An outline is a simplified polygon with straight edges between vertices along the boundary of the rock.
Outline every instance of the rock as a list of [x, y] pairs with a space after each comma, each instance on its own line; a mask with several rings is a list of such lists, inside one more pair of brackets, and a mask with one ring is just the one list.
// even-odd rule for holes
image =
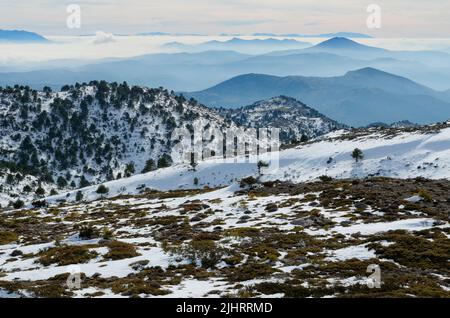
[[314, 225], [314, 223], [312, 219], [308, 218], [303, 218], [301, 219], [295, 220], [290, 223], [293, 225], [305, 227], [309, 227]]
[[342, 225], [340, 226], [347, 227], [351, 226], [352, 222], [348, 221], [343, 221], [339, 224]]
[[15, 257], [23, 255], [23, 252], [19, 250], [14, 250], [10, 255], [10, 256]]
[[195, 216], [191, 218], [190, 221], [191, 222], [198, 222], [202, 220], [202, 218], [198, 216]]
[[313, 226], [317, 227], [321, 227], [325, 225], [331, 225], [332, 221], [320, 216], [318, 217], [315, 216], [311, 217], [307, 217], [295, 220], [291, 222], [291, 224], [300, 226], [305, 227], [309, 227]]
[[269, 205], [268, 203], [265, 209], [268, 212], [275, 212], [279, 209], [278, 208], [277, 204], [273, 203], [269, 203]]
[[354, 204], [355, 208], [359, 210], [366, 210], [368, 208], [367, 204], [360, 202], [358, 202]]

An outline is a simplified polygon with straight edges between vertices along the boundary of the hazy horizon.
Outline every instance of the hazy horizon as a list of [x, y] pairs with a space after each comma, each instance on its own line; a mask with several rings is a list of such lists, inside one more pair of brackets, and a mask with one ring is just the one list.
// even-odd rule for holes
[[[69, 15], [66, 10], [69, 3], [53, 0], [23, 1], [0, 0], [2, 8], [2, 21], [0, 29], [22, 29], [46, 35], [69, 35], [92, 34], [98, 31], [121, 34], [134, 34], [144, 32], [159, 32], [193, 34], [229, 34], [278, 33], [317, 34], [339, 32], [353, 32], [369, 34], [376, 37], [389, 38], [403, 37], [410, 38], [443, 38], [450, 37], [450, 1], [436, 0], [420, 3], [403, 0], [380, 0], [376, 2], [361, 0], [349, 0], [345, 1], [327, 0], [319, 2], [311, 0], [294, 1], [290, 0], [212, 0], [195, 0], [188, 2], [180, 0], [165, 1], [119, 0], [101, 0], [93, 1], [85, 0], [71, 3], [81, 6], [81, 29], [67, 29], [66, 20]], [[380, 29], [371, 29], [367, 27], [366, 22], [369, 15], [366, 8], [372, 3], [378, 5], [381, 9], [382, 24]]]

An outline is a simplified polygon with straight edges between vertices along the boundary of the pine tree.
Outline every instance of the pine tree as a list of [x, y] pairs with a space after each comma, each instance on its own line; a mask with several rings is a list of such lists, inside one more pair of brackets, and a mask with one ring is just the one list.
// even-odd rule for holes
[[258, 161], [257, 165], [258, 171], [258, 175], [261, 176], [262, 176], [262, 168], [270, 167], [268, 166], [270, 165], [266, 162], [259, 160], [261, 161]]
[[90, 184], [87, 180], [83, 174], [80, 179], [79, 186], [79, 188], [84, 188], [90, 186]]
[[45, 190], [39, 185], [40, 186], [36, 189], [35, 194], [39, 196], [44, 196], [45, 194]]
[[58, 176], [57, 183], [58, 187], [61, 189], [66, 187], [68, 183], [67, 184], [67, 180], [64, 177], [60, 176], [59, 178]]
[[110, 191], [109, 190], [106, 186], [102, 184], [103, 185], [101, 185], [98, 187], [96, 192], [99, 194], [106, 194]]
[[132, 176], [135, 172], [135, 167], [133, 162], [129, 162], [131, 163], [127, 164], [124, 172], [125, 176], [128, 177]]
[[362, 150], [358, 149], [360, 148], [355, 148], [352, 153], [351, 155], [354, 160], [355, 158], [356, 163], [360, 162], [359, 161], [364, 159], [364, 156]]
[[143, 168], [142, 173], [146, 173], [148, 172], [153, 171], [157, 168], [156, 167], [155, 163], [153, 159], [148, 159], [146, 163], [144, 169]]
[[80, 191], [79, 190], [76, 194], [76, 201], [79, 202], [83, 199], [83, 193]]

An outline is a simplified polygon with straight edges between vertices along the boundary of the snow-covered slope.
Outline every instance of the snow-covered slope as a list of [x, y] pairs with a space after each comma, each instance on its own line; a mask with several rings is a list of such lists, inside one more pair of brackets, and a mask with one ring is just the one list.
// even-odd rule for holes
[[[43, 196], [85, 187], [89, 185], [115, 180], [164, 167], [180, 162], [178, 154], [172, 151], [179, 140], [171, 138], [174, 131], [181, 128], [190, 132], [196, 130], [198, 134], [210, 128], [212, 141], [218, 132], [223, 133], [226, 128], [249, 127], [275, 127], [282, 128], [281, 140], [286, 144], [299, 139], [304, 135], [310, 138], [322, 135], [341, 126], [294, 99], [281, 97], [236, 111], [226, 118], [219, 112], [161, 88], [156, 89], [122, 84], [93, 81], [88, 84], [78, 84], [71, 86], [64, 86], [60, 92], [52, 92], [50, 88], [38, 91], [22, 86], [0, 88], [0, 206], [19, 200], [37, 200]], [[204, 138], [203, 143], [210, 142]]]
[[[341, 131], [331, 133], [318, 140], [304, 144], [298, 147], [280, 151], [279, 169], [268, 168], [261, 180], [280, 180], [298, 182], [314, 180], [325, 175], [335, 178], [362, 178], [370, 176], [382, 176], [400, 178], [408, 178], [423, 177], [433, 179], [450, 178], [450, 122], [446, 124], [417, 128], [387, 129], [377, 128], [351, 131]], [[107, 196], [113, 197], [122, 194], [132, 194], [137, 193], [146, 188], [164, 190], [227, 186], [236, 182], [244, 177], [257, 175], [256, 158], [250, 158], [256, 163], [235, 163], [234, 159], [217, 159], [200, 162], [197, 171], [191, 171], [190, 167], [185, 165], [176, 165], [172, 167], [120, 180], [104, 183], [109, 189]], [[91, 200], [101, 196], [96, 193], [97, 185], [81, 190], [84, 195], [84, 199]], [[70, 193], [48, 198], [51, 203], [57, 200], [75, 200], [76, 190]], [[351, 155], [355, 148], [362, 149], [365, 158], [357, 164]], [[266, 155], [259, 158], [270, 162], [270, 156]], [[198, 185], [193, 183], [198, 178]]]
[[[176, 128], [203, 127], [207, 126], [220, 130], [235, 124], [226, 122], [217, 112], [195, 102], [186, 100], [182, 97], [161, 88], [156, 89], [95, 81], [91, 83], [64, 87], [61, 92], [52, 92], [47, 88], [42, 91], [31, 90], [27, 87], [0, 88], [0, 203], [3, 207], [9, 200], [18, 197], [27, 199], [36, 198], [36, 189], [43, 189], [47, 196], [50, 190], [73, 189], [141, 173], [144, 169], [150, 170], [169, 165], [178, 158], [170, 158], [172, 148], [177, 140], [171, 140], [172, 133]], [[32, 189], [23, 190], [26, 184]]]

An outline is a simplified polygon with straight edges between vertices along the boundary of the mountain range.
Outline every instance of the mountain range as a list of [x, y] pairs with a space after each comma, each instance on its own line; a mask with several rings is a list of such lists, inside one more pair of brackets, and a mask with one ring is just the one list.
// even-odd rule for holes
[[366, 34], [351, 32], [337, 32], [337, 33], [315, 34], [306, 34], [290, 33], [286, 34], [264, 33], [255, 33], [252, 35], [257, 36], [269, 36], [290, 37], [311, 38], [331, 38], [336, 37], [357, 38], [374, 38], [371, 36]]
[[311, 43], [290, 39], [277, 39], [273, 38], [263, 39], [253, 39], [249, 40], [236, 37], [226, 41], [219, 41], [215, 40], [193, 45], [189, 45], [178, 42], [171, 42], [164, 45], [165, 48], [174, 49], [185, 52], [198, 52], [214, 50], [224, 51], [231, 50], [238, 52], [252, 54], [258, 54], [267, 53], [273, 51], [279, 51], [293, 49], [300, 49], [310, 47]]
[[[342, 75], [351, 70], [369, 67], [406, 77], [437, 90], [447, 90], [450, 86], [450, 55], [446, 53], [419, 51], [392, 51], [366, 46], [348, 39], [334, 38], [309, 48], [279, 51], [264, 54], [252, 55], [229, 51], [210, 51], [191, 53], [180, 53], [150, 54], [129, 58], [121, 58], [92, 61], [67, 60], [44, 63], [28, 68], [21, 67], [15, 71], [10, 67], [0, 75], [0, 86], [20, 84], [27, 85], [37, 89], [47, 86], [57, 89], [66, 84], [78, 82], [88, 82], [92, 80], [123, 81], [136, 85], [167, 87], [176, 91], [196, 91], [204, 89], [241, 74], [254, 73], [281, 76], [295, 75], [328, 77]], [[263, 50], [264, 45], [260, 43], [256, 46]]]
[[355, 70], [338, 77], [308, 77], [296, 76], [280, 77], [257, 74], [249, 74], [236, 77], [205, 90], [187, 94], [205, 104], [216, 107], [223, 107], [234, 108], [250, 104], [257, 101], [281, 95], [290, 96], [300, 100], [313, 107], [325, 115], [342, 123], [353, 126], [365, 126], [375, 122], [381, 122], [390, 123], [405, 120], [422, 124], [431, 123], [450, 119], [450, 100], [447, 92], [438, 92], [405, 78], [370, 68]]

